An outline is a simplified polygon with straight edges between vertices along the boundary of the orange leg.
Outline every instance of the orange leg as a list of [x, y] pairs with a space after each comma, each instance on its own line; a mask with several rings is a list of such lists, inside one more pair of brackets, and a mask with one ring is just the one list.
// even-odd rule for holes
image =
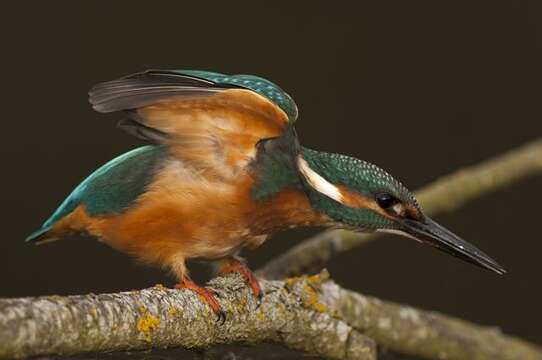
[[225, 313], [217, 299], [215, 294], [212, 290], [199, 286], [194, 282], [186, 275], [182, 277], [179, 283], [175, 285], [175, 289], [188, 289], [194, 292], [202, 297], [205, 301], [211, 308], [218, 318], [217, 320], [222, 323], [225, 321]]
[[243, 276], [251, 288], [253, 295], [259, 300], [261, 300], [263, 293], [258, 281], [254, 274], [248, 267], [245, 263], [240, 260], [235, 258], [232, 258], [227, 260], [226, 264], [220, 268], [219, 273], [224, 274], [236, 272]]

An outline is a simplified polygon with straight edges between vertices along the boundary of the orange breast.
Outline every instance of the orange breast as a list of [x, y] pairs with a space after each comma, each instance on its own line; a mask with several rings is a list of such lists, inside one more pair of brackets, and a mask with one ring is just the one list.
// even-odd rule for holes
[[246, 226], [241, 215], [246, 201], [240, 194], [236, 184], [229, 184], [195, 175], [192, 171], [185, 169], [180, 162], [172, 162], [160, 175], [145, 194], [139, 198], [136, 205], [123, 214], [111, 217], [102, 223], [98, 230], [102, 235], [105, 242], [118, 249], [133, 254], [147, 262], [160, 264], [167, 263], [172, 256], [187, 258], [204, 258], [211, 259], [223, 257], [235, 251], [241, 246], [243, 238], [249, 235], [245, 232]]
[[290, 228], [302, 226], [314, 226], [323, 225], [332, 221], [328, 216], [315, 210], [311, 205], [305, 193], [300, 189], [292, 187], [293, 188], [287, 188], [273, 197], [265, 201], [251, 202], [251, 206], [250, 211], [247, 215], [248, 223], [252, 234], [269, 234]]
[[183, 258], [220, 259], [236, 252], [243, 247], [257, 247], [262, 243], [266, 235], [290, 227], [309, 225], [318, 225], [326, 223], [329, 219], [313, 210], [303, 192], [298, 189], [286, 189], [273, 198], [262, 202], [254, 202], [250, 196], [253, 179], [248, 173], [238, 177], [235, 182], [224, 182], [220, 180], [195, 175], [193, 171], [186, 168], [178, 161], [172, 161], [159, 175], [146, 193], [139, 198], [134, 206], [122, 214], [97, 217], [89, 217], [82, 207], [67, 218], [63, 226], [87, 231], [118, 250], [129, 253], [146, 262], [164, 266], [170, 264], [174, 258]]

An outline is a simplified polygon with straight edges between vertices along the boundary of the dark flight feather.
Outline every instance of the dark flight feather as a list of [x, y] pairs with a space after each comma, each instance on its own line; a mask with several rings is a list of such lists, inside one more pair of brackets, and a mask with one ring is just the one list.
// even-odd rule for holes
[[283, 110], [288, 116], [290, 122], [295, 122], [298, 116], [297, 106], [291, 97], [278, 86], [266, 79], [252, 75], [230, 75], [206, 71], [190, 70], [149, 70], [114, 80], [98, 84], [89, 91], [89, 99], [96, 111], [103, 112], [111, 112], [142, 107], [172, 96], [203, 96], [233, 88], [250, 90], [265, 97]]
[[95, 110], [99, 112], [111, 112], [134, 109], [146, 106], [156, 102], [173, 96], [201, 96], [210, 95], [228, 88], [239, 88], [234, 85], [216, 84], [207, 80], [194, 77], [166, 71], [160, 71], [150, 70], [140, 73], [135, 74], [124, 78], [99, 84], [93, 87], [89, 92], [89, 100]]
[[136, 120], [138, 116], [136, 112], [128, 111], [130, 118], [122, 119], [117, 123], [117, 127], [138, 138], [155, 143], [163, 143], [167, 138], [167, 134], [159, 130], [146, 126], [140, 122]]

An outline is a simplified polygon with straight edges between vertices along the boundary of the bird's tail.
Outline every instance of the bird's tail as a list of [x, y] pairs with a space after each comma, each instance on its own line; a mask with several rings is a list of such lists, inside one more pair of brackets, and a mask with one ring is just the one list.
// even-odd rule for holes
[[48, 227], [43, 227], [36, 231], [30, 234], [25, 240], [25, 242], [34, 244], [39, 245], [58, 240], [59, 238], [51, 232], [52, 228], [52, 226], [46, 226]]

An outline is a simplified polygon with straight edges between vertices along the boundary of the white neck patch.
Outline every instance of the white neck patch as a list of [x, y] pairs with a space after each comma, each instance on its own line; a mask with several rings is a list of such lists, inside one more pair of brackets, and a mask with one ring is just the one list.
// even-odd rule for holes
[[329, 182], [320, 175], [310, 168], [309, 164], [300, 156], [298, 156], [297, 162], [300, 171], [310, 186], [319, 192], [337, 201], [338, 202], [343, 203], [343, 196], [339, 189], [336, 186]]

